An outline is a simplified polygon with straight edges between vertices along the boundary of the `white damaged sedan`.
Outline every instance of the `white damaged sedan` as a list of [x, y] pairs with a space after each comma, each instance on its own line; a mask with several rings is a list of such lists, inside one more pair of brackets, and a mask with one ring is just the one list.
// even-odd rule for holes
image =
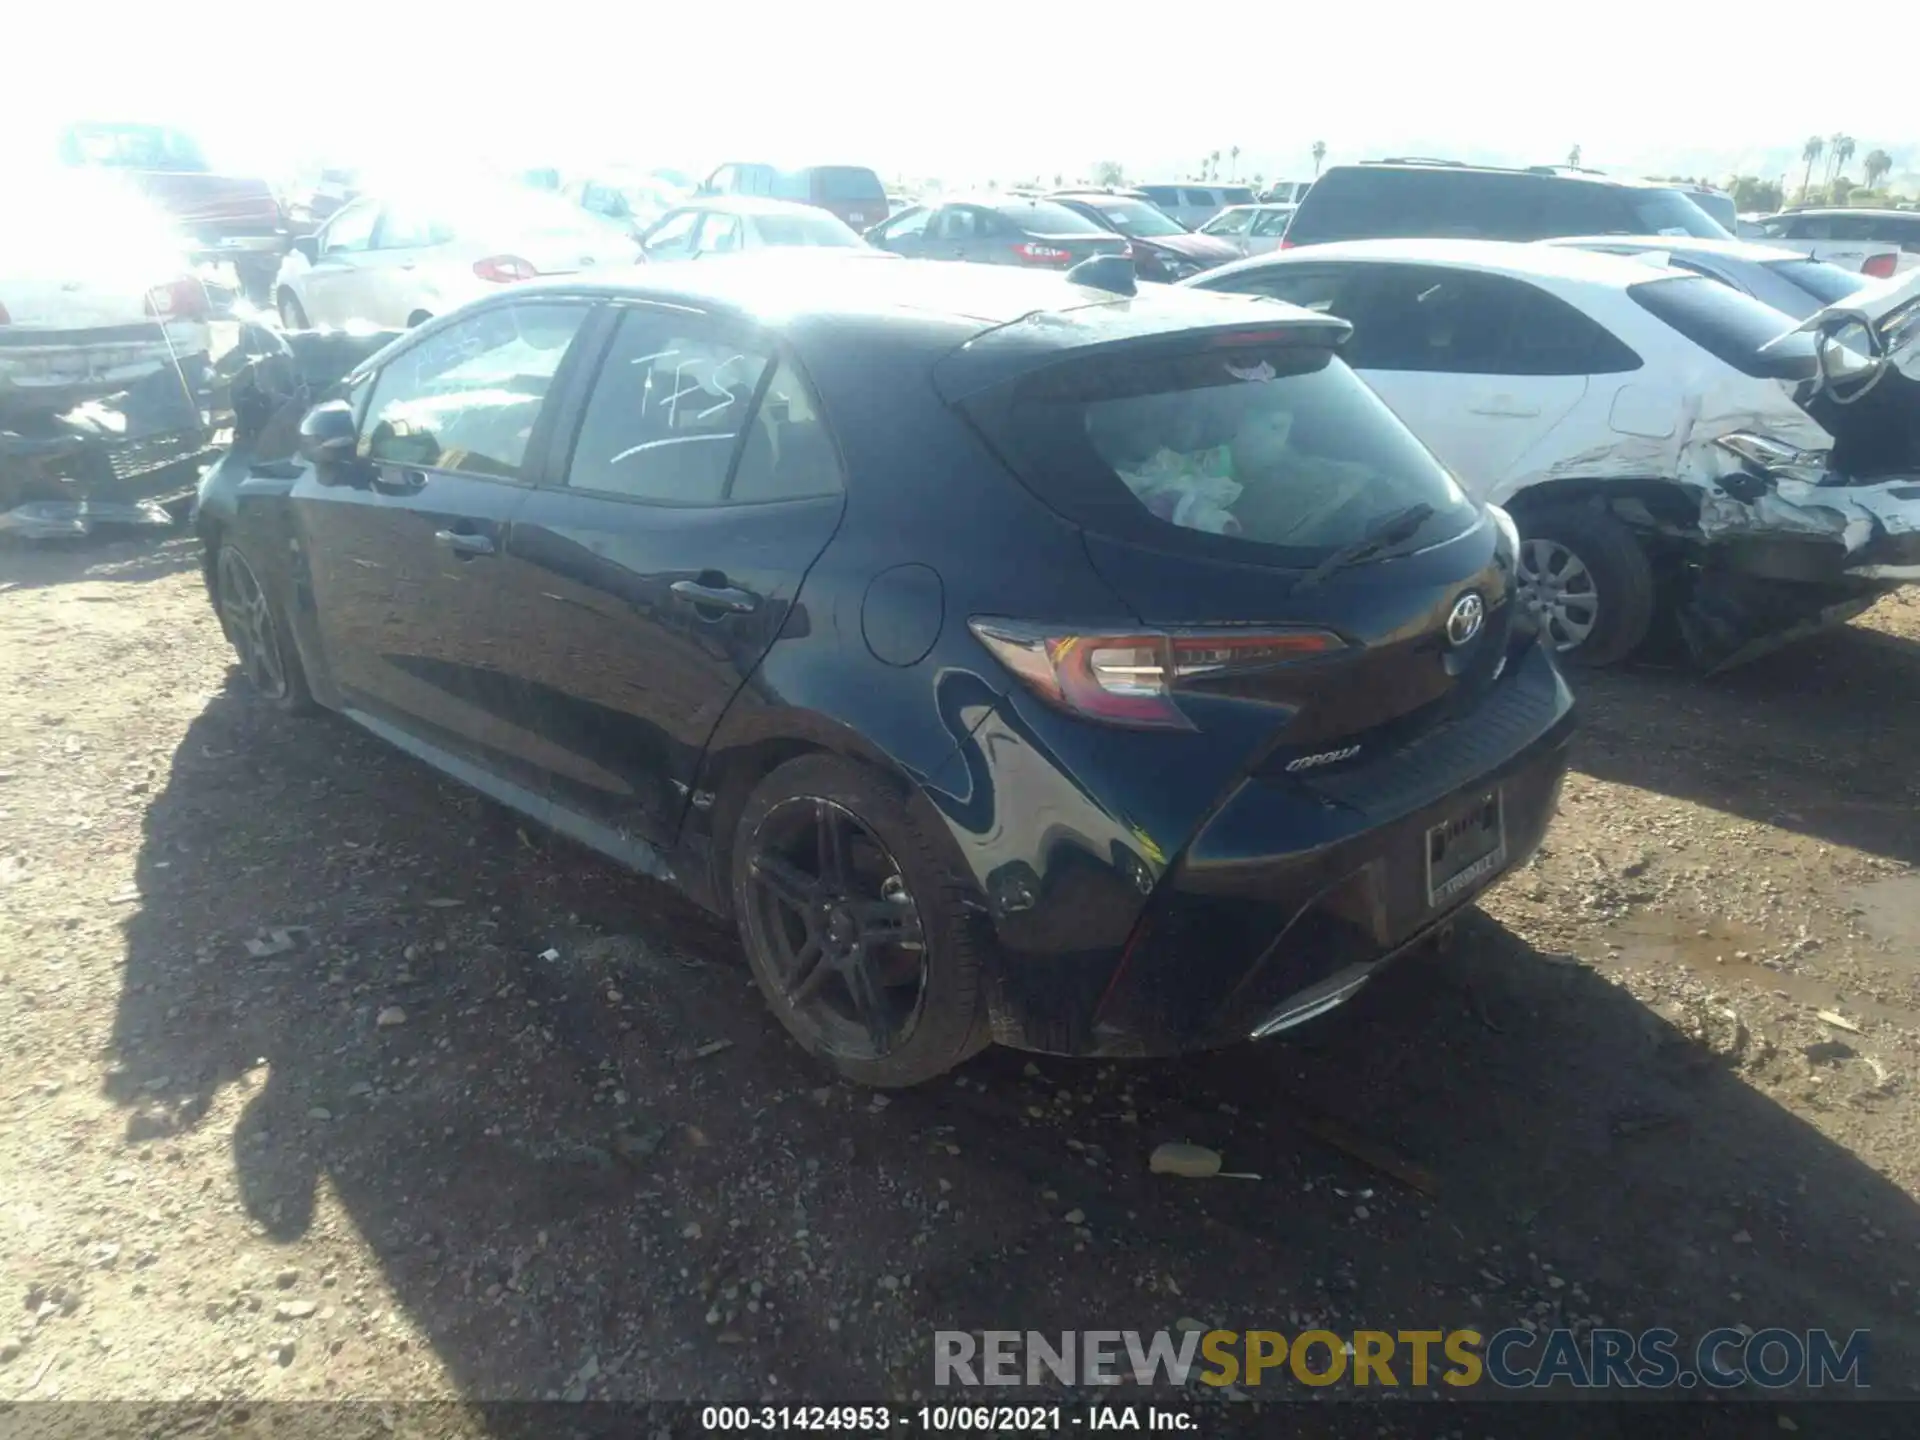
[[1521, 532], [1522, 585], [1546, 635], [1569, 660], [1608, 664], [1634, 653], [1662, 617], [1671, 619], [1700, 665], [1722, 669], [1860, 612], [1901, 581], [1920, 579], [1920, 275], [1904, 274], [1849, 295], [1801, 323], [1697, 271], [1540, 244], [1416, 239], [1313, 245], [1223, 267], [1188, 283], [1200, 288], [1255, 294], [1342, 316], [1354, 326], [1344, 357], [1477, 497], [1508, 508]]

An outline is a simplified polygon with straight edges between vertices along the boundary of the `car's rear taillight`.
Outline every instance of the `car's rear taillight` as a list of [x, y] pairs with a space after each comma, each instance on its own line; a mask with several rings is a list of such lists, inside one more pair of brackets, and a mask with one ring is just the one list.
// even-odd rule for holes
[[969, 622], [970, 629], [995, 657], [1047, 703], [1089, 719], [1138, 728], [1192, 729], [1192, 722], [1177, 704], [1177, 693], [1202, 679], [1216, 679], [1307, 659], [1343, 648], [1344, 642], [1329, 632], [1311, 629], [1198, 629], [1175, 631], [1117, 631], [1072, 629], [978, 616]]
[[1283, 235], [1278, 244], [1277, 249], [1284, 250], [1294, 248], [1294, 242], [1289, 238]]
[[536, 278], [539, 273], [532, 263], [520, 257], [508, 253], [483, 258], [473, 263], [473, 273], [480, 279], [496, 283], [512, 283]]
[[204, 285], [197, 277], [187, 276], [150, 289], [146, 294], [145, 311], [148, 317], [163, 321], [193, 321], [206, 319], [210, 309]]
[[1898, 253], [1888, 252], [1867, 257], [1862, 266], [1862, 273], [1873, 278], [1889, 278], [1896, 273], [1898, 262]]
[[1072, 259], [1072, 253], [1066, 249], [1037, 242], [1028, 241], [1016, 244], [1013, 248], [1016, 255], [1028, 263], [1051, 264], [1066, 263]]

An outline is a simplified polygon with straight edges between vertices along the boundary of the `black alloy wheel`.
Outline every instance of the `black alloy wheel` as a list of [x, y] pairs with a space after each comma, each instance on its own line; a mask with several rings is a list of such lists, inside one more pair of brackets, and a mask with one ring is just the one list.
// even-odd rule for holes
[[762, 781], [745, 802], [732, 846], [733, 896], [742, 939], [757, 981], [776, 1015], [799, 1044], [859, 1083], [883, 1086], [913, 1085], [952, 1068], [987, 1043], [977, 943], [954, 901], [954, 884], [898, 792], [862, 768], [824, 754], [788, 762]]
[[304, 711], [312, 705], [298, 658], [286, 642], [273, 604], [244, 554], [231, 543], [220, 548], [217, 563], [218, 612], [225, 632], [253, 689], [272, 706], [288, 712]]

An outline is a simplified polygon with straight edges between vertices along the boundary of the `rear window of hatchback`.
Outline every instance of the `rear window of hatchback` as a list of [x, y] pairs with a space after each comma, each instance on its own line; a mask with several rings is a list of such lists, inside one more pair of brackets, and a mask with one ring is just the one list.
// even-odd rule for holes
[[1200, 331], [1190, 348], [1116, 354], [1061, 364], [963, 403], [963, 409], [1025, 485], [1064, 517], [1097, 533], [1152, 546], [1284, 567], [1310, 565], [1366, 534], [1377, 522], [1417, 504], [1432, 507], [1417, 536], [1423, 546], [1455, 537], [1476, 524], [1478, 512], [1451, 476], [1357, 376], [1327, 348], [1289, 343], [1227, 343]]

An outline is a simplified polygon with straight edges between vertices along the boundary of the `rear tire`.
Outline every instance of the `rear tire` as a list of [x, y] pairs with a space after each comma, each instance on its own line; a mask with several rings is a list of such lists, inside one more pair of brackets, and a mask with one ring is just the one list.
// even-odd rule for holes
[[986, 942], [962, 902], [965, 890], [899, 794], [873, 772], [832, 755], [814, 754], [791, 760], [763, 778], [745, 801], [731, 844], [731, 889], [741, 939], [755, 978], [775, 1015], [801, 1047], [857, 1084], [882, 1088], [913, 1086], [948, 1072], [988, 1042], [983, 953]]
[[273, 709], [292, 715], [311, 713], [316, 709], [298, 653], [279, 607], [258, 580], [258, 569], [244, 551], [230, 541], [219, 546], [215, 562], [217, 614], [228, 640], [234, 646], [242, 670], [257, 695]]
[[1543, 637], [1565, 662], [1589, 668], [1616, 664], [1633, 653], [1646, 639], [1656, 612], [1657, 588], [1652, 565], [1638, 538], [1614, 516], [1599, 509], [1566, 504], [1515, 516], [1522, 536], [1519, 555], [1520, 596], [1536, 616]]

